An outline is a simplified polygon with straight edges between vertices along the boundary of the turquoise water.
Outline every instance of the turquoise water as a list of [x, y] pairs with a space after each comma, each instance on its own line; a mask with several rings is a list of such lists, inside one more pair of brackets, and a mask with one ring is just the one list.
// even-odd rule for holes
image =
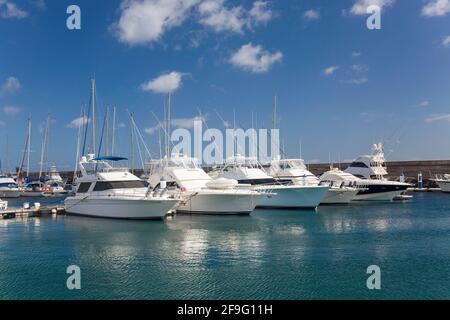
[[[318, 211], [257, 211], [247, 217], [176, 216], [164, 222], [147, 221], [142, 222], [59, 216], [55, 219], [49, 217], [24, 220], [0, 220], [0, 299], [388, 299], [450, 299], [450, 195], [437, 194], [414, 194], [414, 200], [406, 203], [357, 204], [347, 206], [320, 207]], [[66, 267], [73, 264], [81, 268], [81, 290], [70, 291], [66, 287]], [[378, 265], [381, 269], [381, 290], [368, 290], [366, 286], [366, 270], [369, 265]]]

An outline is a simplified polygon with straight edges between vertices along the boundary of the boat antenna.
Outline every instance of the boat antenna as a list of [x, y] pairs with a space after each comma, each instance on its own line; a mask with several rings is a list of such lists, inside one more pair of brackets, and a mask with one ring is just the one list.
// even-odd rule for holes
[[[79, 125], [78, 132], [77, 143], [76, 156], [75, 167], [73, 177], [73, 181], [76, 178], [78, 169], [78, 163], [80, 155], [80, 151], [81, 135], [83, 131], [83, 129], [84, 121], [80, 127]], [[80, 114], [81, 115], [81, 119], [84, 119], [85, 108], [85, 104], [84, 107], [82, 104]]]

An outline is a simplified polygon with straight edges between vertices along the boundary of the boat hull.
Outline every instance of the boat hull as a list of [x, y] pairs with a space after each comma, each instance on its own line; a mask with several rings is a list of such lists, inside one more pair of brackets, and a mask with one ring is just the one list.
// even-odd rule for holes
[[206, 192], [199, 192], [197, 193], [191, 193], [190, 195], [186, 195], [187, 199], [182, 202], [176, 209], [176, 213], [198, 214], [221, 215], [249, 215], [255, 208], [261, 195], [257, 194], [227, 193], [229, 194]]
[[400, 195], [406, 191], [409, 185], [405, 184], [370, 184], [364, 187], [365, 189], [360, 191], [355, 197], [354, 201], [392, 201], [396, 197]]
[[1, 190], [0, 188], [0, 198], [16, 198], [20, 197], [20, 191], [18, 190]]
[[359, 191], [356, 189], [348, 189], [334, 188], [330, 188], [321, 203], [322, 204], [347, 204], [351, 202], [356, 196]]
[[450, 193], [450, 181], [441, 181], [437, 180], [436, 182], [441, 190], [441, 191], [446, 193]]
[[69, 197], [64, 201], [66, 208], [66, 212], [69, 214], [95, 217], [119, 219], [163, 219], [169, 211], [176, 205], [178, 201], [173, 199], [164, 200], [142, 199], [131, 200], [127, 199], [104, 199], [88, 198], [86, 199], [74, 197]]
[[270, 194], [263, 197], [256, 207], [261, 208], [269, 208], [292, 209], [313, 209], [317, 208], [325, 196], [329, 188], [324, 186], [279, 186], [273, 187], [265, 185], [266, 191], [270, 191], [275, 194]]

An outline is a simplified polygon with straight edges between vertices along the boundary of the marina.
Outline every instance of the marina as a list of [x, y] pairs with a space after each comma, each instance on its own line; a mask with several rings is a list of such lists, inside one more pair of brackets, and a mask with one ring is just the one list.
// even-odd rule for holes
[[[318, 211], [274, 210], [256, 210], [249, 216], [210, 216], [176, 215], [163, 221], [127, 221], [59, 215], [22, 219], [0, 220], [0, 299], [266, 299], [450, 299], [450, 290], [448, 256], [450, 256], [448, 241], [450, 234], [450, 197], [442, 193], [417, 193], [411, 201], [390, 203], [357, 203], [351, 206], [319, 206]], [[82, 289], [69, 291], [64, 287], [67, 279], [66, 269], [69, 264], [79, 265], [82, 271]], [[382, 270], [382, 290], [372, 291], [366, 288], [366, 267], [378, 264]], [[41, 203], [57, 201], [61, 200], [44, 198]], [[11, 206], [21, 206], [14, 199]]]
[[5, 300], [106, 300], [158, 300], [141, 304], [147, 311], [168, 317], [280, 317], [282, 311], [300, 315], [306, 311], [297, 300], [450, 300], [450, 139], [450, 90], [450, 34], [445, 34], [450, 17], [450, 0], [397, 1], [393, 0], [298, 1], [252, 0], [78, 0], [76, 4], [45, 0], [0, 0], [0, 51], [2, 55], [0, 74], [0, 303]]

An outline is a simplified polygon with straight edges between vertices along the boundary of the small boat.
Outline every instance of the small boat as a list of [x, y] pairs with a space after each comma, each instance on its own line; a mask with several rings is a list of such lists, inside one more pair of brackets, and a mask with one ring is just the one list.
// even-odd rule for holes
[[27, 183], [24, 187], [21, 192], [21, 196], [24, 197], [43, 197], [47, 194], [49, 193], [50, 189], [46, 186], [44, 182], [40, 181], [32, 181]]
[[11, 177], [4, 175], [0, 175], [0, 197], [5, 198], [18, 198], [20, 195], [20, 193], [18, 185], [15, 180]]
[[412, 195], [400, 194], [402, 195], [398, 195], [393, 198], [394, 201], [407, 201], [413, 199], [413, 196]]
[[8, 209], [8, 202], [6, 201], [4, 201], [0, 199], [0, 212], [5, 211]]

